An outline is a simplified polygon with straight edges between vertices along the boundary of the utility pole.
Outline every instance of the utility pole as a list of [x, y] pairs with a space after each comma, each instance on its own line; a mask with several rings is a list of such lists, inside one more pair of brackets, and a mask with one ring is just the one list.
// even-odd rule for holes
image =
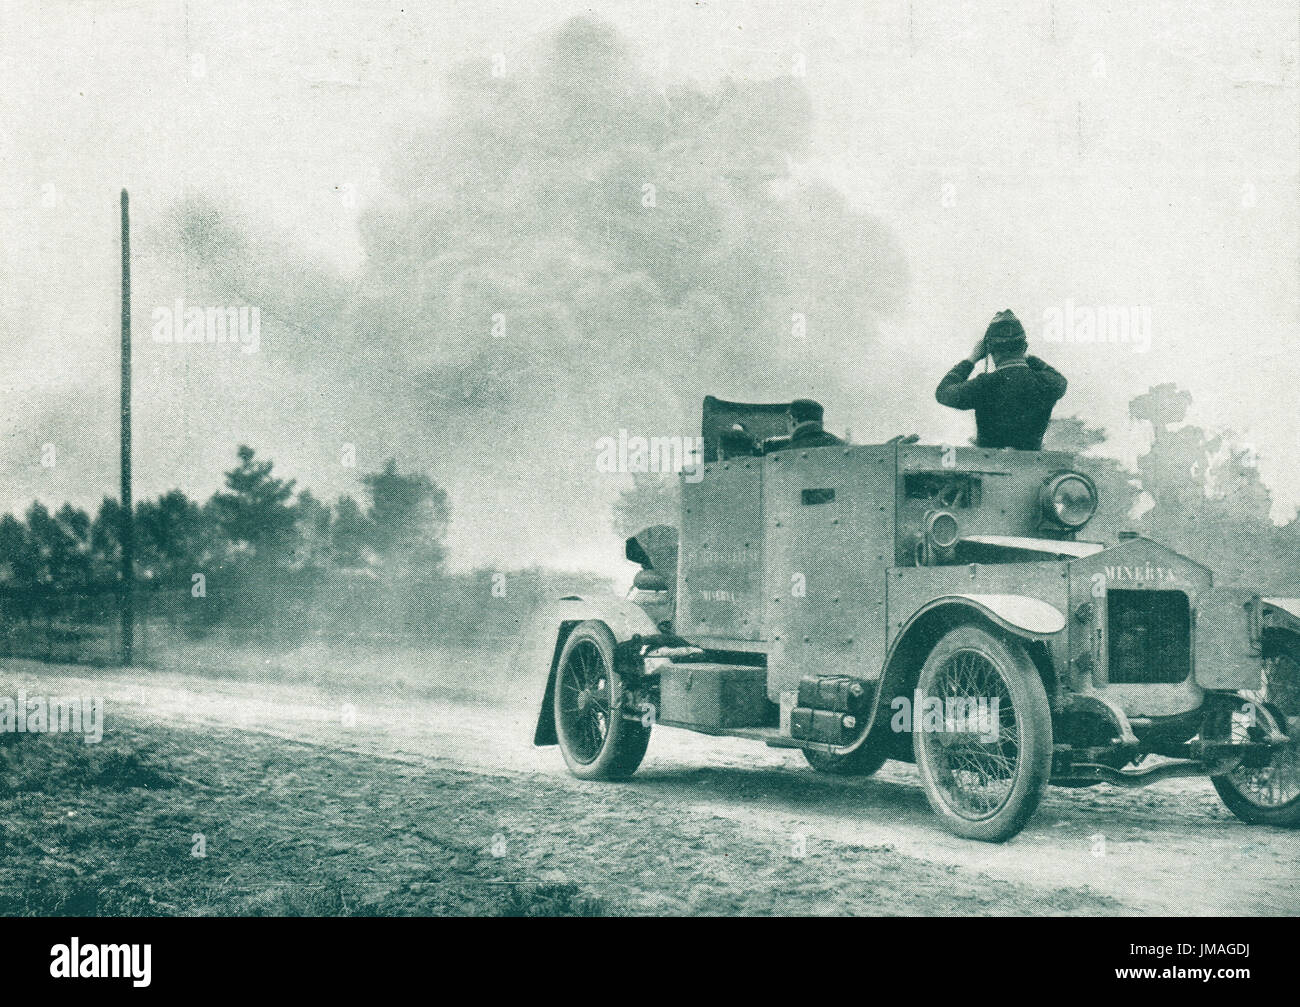
[[120, 535], [121, 543], [121, 575], [122, 579], [121, 620], [122, 664], [132, 664], [134, 625], [134, 530], [131, 473], [131, 364], [130, 259], [128, 193], [124, 188], [121, 193], [121, 361], [120, 394], [121, 419], [120, 432], [120, 495], [122, 514]]

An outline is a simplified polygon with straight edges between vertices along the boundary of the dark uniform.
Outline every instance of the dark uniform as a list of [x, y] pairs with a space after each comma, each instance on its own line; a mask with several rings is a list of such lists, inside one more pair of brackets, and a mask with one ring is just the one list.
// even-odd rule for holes
[[841, 445], [845, 443], [842, 439], [824, 430], [823, 426], [821, 421], [809, 420], [797, 424], [789, 437], [789, 448], [809, 448], [826, 446]]
[[1066, 391], [1067, 382], [1064, 376], [1038, 358], [1013, 355], [1024, 350], [1023, 327], [1008, 310], [996, 316], [985, 337], [986, 348], [995, 354], [1011, 352], [1011, 359], [1003, 359], [994, 371], [970, 378], [975, 363], [966, 358], [951, 368], [938, 385], [935, 395], [938, 402], [955, 409], [976, 410], [977, 446], [988, 448], [1013, 448], [1021, 450], [1041, 450], [1043, 436], [1050, 421], [1053, 407]]
[[825, 431], [822, 424], [823, 408], [819, 403], [809, 399], [797, 399], [790, 406], [790, 416], [794, 422], [794, 428], [788, 436], [767, 438], [763, 445], [764, 454], [782, 450], [811, 448], [845, 444], [844, 440]]

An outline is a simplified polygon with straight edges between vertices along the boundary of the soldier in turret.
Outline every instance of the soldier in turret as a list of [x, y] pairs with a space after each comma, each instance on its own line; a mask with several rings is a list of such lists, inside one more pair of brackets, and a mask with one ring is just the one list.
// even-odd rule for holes
[[790, 405], [787, 416], [787, 420], [790, 432], [788, 436], [768, 438], [763, 445], [764, 454], [782, 450], [840, 445], [845, 443], [842, 439], [825, 431], [822, 424], [824, 412], [822, 404], [810, 399], [796, 399]]
[[[1039, 450], [1055, 404], [1065, 394], [1067, 382], [1064, 376], [1037, 357], [1026, 355], [1027, 343], [1023, 326], [1008, 308], [996, 315], [968, 357], [952, 367], [936, 388], [936, 401], [951, 408], [976, 411], [977, 446], [988, 448], [1013, 448], [1021, 450]], [[990, 354], [995, 365], [992, 371], [971, 377], [975, 364]]]

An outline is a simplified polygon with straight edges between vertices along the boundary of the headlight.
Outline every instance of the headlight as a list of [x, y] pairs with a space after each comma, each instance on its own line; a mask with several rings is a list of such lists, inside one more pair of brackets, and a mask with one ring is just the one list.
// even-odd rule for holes
[[1064, 528], [1077, 529], [1087, 523], [1095, 513], [1098, 501], [1096, 489], [1091, 479], [1077, 472], [1065, 472], [1051, 476], [1044, 485], [1040, 495], [1044, 516], [1050, 521]]
[[948, 511], [936, 510], [927, 514], [925, 520], [925, 534], [931, 544], [939, 549], [949, 549], [956, 545], [959, 537], [959, 527], [956, 517]]

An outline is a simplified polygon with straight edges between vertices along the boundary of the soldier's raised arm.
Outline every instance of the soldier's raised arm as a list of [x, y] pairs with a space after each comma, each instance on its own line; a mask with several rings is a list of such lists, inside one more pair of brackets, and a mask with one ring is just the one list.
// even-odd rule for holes
[[974, 366], [986, 354], [984, 339], [980, 339], [975, 345], [968, 357], [960, 361], [947, 372], [936, 389], [935, 396], [938, 403], [952, 408], [965, 410], [977, 408], [980, 386], [977, 380], [969, 380]]

